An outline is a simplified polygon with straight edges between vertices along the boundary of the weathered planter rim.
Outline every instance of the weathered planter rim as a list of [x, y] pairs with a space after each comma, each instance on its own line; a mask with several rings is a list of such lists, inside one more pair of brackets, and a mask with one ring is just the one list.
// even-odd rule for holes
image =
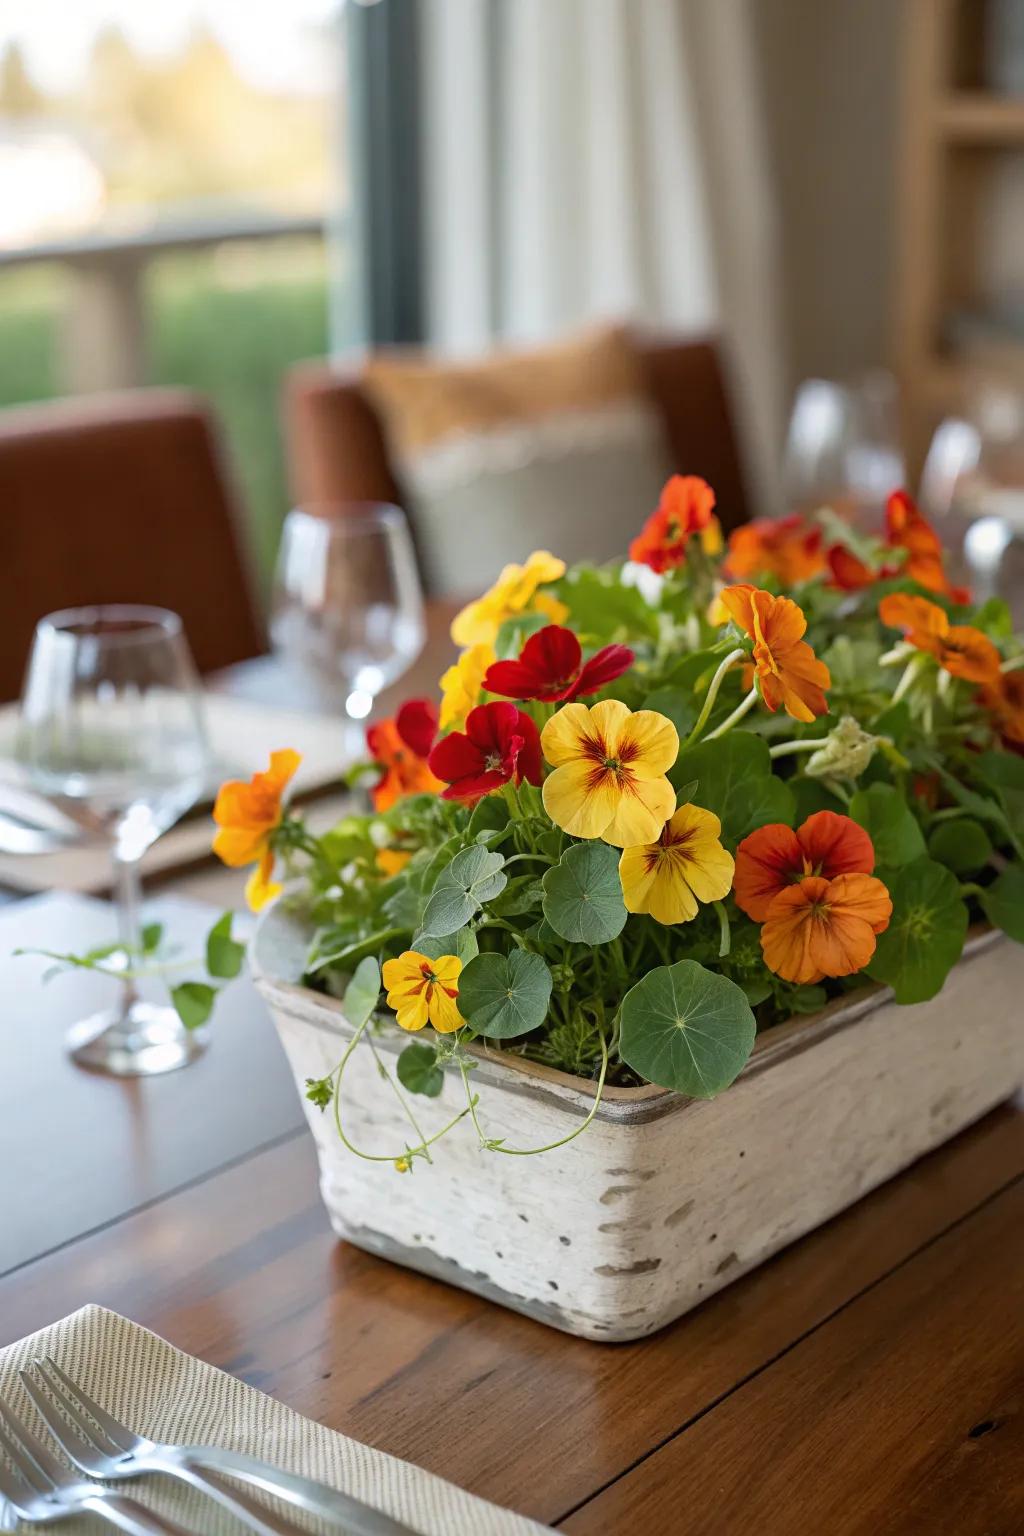
[[[268, 935], [283, 944], [286, 930], [291, 930], [290, 951], [300, 950], [304, 959], [308, 946], [308, 924], [286, 907], [287, 894], [260, 915], [250, 946], [249, 961], [253, 979], [269, 1000], [292, 1012], [299, 1008], [308, 1024], [343, 1040], [352, 1033], [339, 1000], [305, 985], [284, 979], [264, 962]], [[826, 1038], [853, 1027], [893, 999], [890, 987], [870, 982], [852, 994], [834, 1000], [815, 1015], [795, 1016], [757, 1036], [753, 1053], [736, 1080], [746, 1079], [786, 1062]], [[562, 1107], [581, 1116], [592, 1110], [596, 1083], [511, 1053], [505, 1053], [477, 1040], [467, 1048], [481, 1062], [481, 1081], [500, 1081], [505, 1090], [557, 1101]], [[689, 1098], [653, 1084], [640, 1087], [606, 1086], [595, 1118], [619, 1122], [640, 1123], [685, 1110], [692, 1114], [710, 1101]], [[980, 924], [969, 932], [958, 966], [964, 965], [1007, 940], [1000, 930]], [[397, 1032], [379, 1037], [378, 1047], [394, 1055], [409, 1039]]]

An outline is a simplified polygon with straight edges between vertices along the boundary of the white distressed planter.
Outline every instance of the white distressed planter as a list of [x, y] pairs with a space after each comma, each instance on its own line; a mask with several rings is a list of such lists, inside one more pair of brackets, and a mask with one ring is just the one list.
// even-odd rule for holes
[[[433, 1148], [434, 1166], [417, 1159], [412, 1175], [355, 1158], [338, 1141], [332, 1115], [305, 1104], [319, 1153], [322, 1193], [335, 1231], [355, 1245], [477, 1293], [565, 1331], [602, 1341], [629, 1340], [654, 1332], [867, 1193], [1013, 1094], [1024, 1079], [1024, 950], [993, 931], [974, 934], [940, 996], [929, 1003], [902, 1009], [878, 986], [765, 1033], [737, 1082], [714, 1102], [687, 1100], [660, 1088], [610, 1089], [592, 1125], [568, 1146], [533, 1159], [483, 1152], [468, 1121], [458, 1126]], [[279, 909], [268, 914], [257, 933], [253, 958], [257, 984], [271, 1008], [299, 1086], [335, 1067], [350, 1033], [339, 1004], [288, 979], [300, 977], [309, 934]], [[592, 1084], [487, 1050], [472, 1077], [485, 1133], [518, 1148], [542, 1145], [568, 1133], [593, 1104]], [[345, 1133], [368, 1152], [401, 1152], [412, 1134], [369, 1049], [359, 1046], [346, 1069], [343, 1094]], [[417, 1118], [428, 1136], [465, 1103], [461, 1079], [451, 1070], [438, 1100], [414, 1099]], [[410, 1038], [397, 1030], [377, 1047], [392, 1059]]]

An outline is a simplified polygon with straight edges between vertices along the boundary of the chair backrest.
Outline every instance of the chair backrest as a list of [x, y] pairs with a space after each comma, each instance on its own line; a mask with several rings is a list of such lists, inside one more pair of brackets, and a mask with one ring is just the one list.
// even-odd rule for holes
[[[361, 365], [300, 364], [287, 376], [284, 403], [291, 491], [297, 503], [312, 507], [370, 500], [405, 503], [398, 472], [391, 461], [380, 420], [361, 384]], [[720, 515], [727, 530], [749, 519], [749, 506], [718, 343], [712, 339], [661, 338], [640, 341], [640, 352], [650, 394], [663, 419], [672, 461], [678, 472], [701, 474], [716, 488]]]
[[238, 540], [232, 496], [225, 479], [210, 414], [202, 402], [186, 391], [143, 390], [15, 408], [0, 413], [0, 569], [3, 573], [2, 644], [0, 648], [0, 700], [18, 695], [34, 625], [45, 613], [71, 606], [110, 602], [135, 602], [170, 608], [181, 615], [199, 670], [208, 671], [250, 657], [264, 648]]

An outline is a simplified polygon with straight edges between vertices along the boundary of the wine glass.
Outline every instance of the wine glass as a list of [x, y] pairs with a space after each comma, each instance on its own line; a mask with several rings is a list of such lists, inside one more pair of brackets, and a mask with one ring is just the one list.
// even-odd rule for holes
[[930, 446], [922, 476], [921, 497], [925, 510], [934, 518], [953, 554], [952, 566], [957, 579], [966, 581], [978, 602], [995, 595], [1007, 597], [1019, 620], [1024, 606], [1024, 393], [992, 381], [976, 389], [966, 418], [949, 418], [938, 425]]
[[[119, 932], [128, 970], [140, 944], [140, 858], [144, 852], [194, 801], [208, 780], [210, 761], [195, 670], [178, 616], [157, 607], [114, 605], [64, 610], [42, 619], [36, 629], [23, 690], [17, 754], [32, 786], [86, 831], [109, 842], [113, 860]], [[67, 1037], [71, 1056], [82, 1065], [120, 1076], [145, 1076], [170, 1071], [191, 1061], [206, 1046], [203, 1033], [184, 1029], [174, 1009], [141, 1001], [130, 978], [124, 977], [119, 1005], [75, 1024]]]
[[361, 503], [317, 511], [293, 510], [285, 520], [277, 563], [269, 631], [275, 649], [312, 679], [321, 698], [344, 713], [347, 723], [368, 717], [376, 696], [405, 672], [422, 650], [425, 634], [422, 592], [409, 528], [400, 508], [383, 504]]
[[885, 370], [872, 370], [845, 384], [825, 379], [807, 379], [799, 386], [794, 400], [784, 456], [783, 484], [788, 509], [812, 512], [826, 505], [841, 514], [879, 523], [888, 494], [906, 483], [906, 467], [901, 447], [897, 384]]

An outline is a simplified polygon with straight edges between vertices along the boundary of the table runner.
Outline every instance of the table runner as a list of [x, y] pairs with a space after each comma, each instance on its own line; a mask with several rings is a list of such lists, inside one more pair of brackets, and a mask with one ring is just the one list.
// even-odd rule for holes
[[[315, 1478], [391, 1514], [424, 1536], [541, 1536], [548, 1528], [478, 1498], [435, 1475], [365, 1445], [306, 1418], [259, 1391], [176, 1348], [163, 1339], [118, 1314], [90, 1304], [51, 1326], [0, 1350], [0, 1399], [31, 1426], [45, 1434], [17, 1374], [44, 1352], [49, 1354], [103, 1407], [141, 1434], [178, 1443], [213, 1443], [260, 1457], [289, 1470]], [[186, 1529], [204, 1536], [238, 1536], [241, 1525], [204, 1495], [163, 1477], [146, 1477], [118, 1487]], [[60, 1523], [69, 1536], [91, 1536], [96, 1528], [91, 1516]], [[337, 1527], [307, 1520], [292, 1508], [284, 1516], [298, 1527], [337, 1534]], [[443, 1403], [425, 1409], [443, 1415]], [[275, 1504], [275, 1513], [284, 1514], [287, 1506]]]

